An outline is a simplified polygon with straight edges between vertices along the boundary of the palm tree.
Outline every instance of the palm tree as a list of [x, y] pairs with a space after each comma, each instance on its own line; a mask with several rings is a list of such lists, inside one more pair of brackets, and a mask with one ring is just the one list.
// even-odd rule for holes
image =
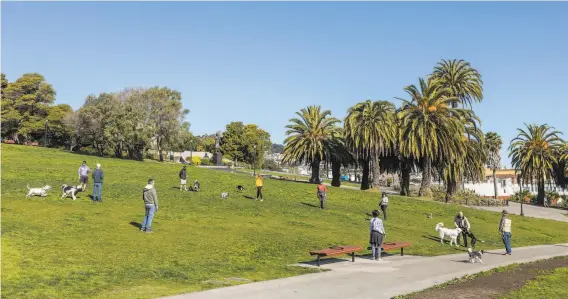
[[475, 69], [471, 67], [470, 63], [464, 60], [441, 60], [435, 67], [432, 76], [440, 80], [441, 84], [451, 90], [451, 96], [458, 97], [457, 101], [452, 102], [452, 107], [456, 109], [458, 100], [463, 106], [471, 106], [472, 102], [481, 102], [483, 95], [483, 82], [480, 73]]
[[332, 178], [331, 185], [335, 187], [340, 187], [341, 183], [340, 184], [341, 168], [342, 166], [347, 167], [354, 163], [354, 158], [352, 154], [345, 145], [345, 143], [342, 136], [337, 136], [332, 140], [331, 147], [329, 157], [332, 167]]
[[344, 122], [344, 132], [346, 144], [355, 154], [358, 159], [362, 161], [363, 167], [363, 174], [361, 188], [363, 190], [369, 189], [369, 168], [371, 162], [373, 166], [373, 179], [375, 184], [377, 184], [380, 176], [380, 157], [389, 154], [392, 150], [395, 139], [396, 130], [395, 121], [395, 108], [393, 104], [387, 101], [374, 101], [368, 100], [359, 103], [348, 109], [347, 115]]
[[501, 161], [500, 152], [502, 145], [502, 140], [498, 133], [492, 132], [487, 132], [485, 136], [485, 147], [487, 158], [487, 167], [492, 170], [493, 179], [494, 185], [494, 198], [496, 199], [498, 194], [497, 193], [497, 187], [496, 172], [500, 167]]
[[335, 125], [341, 121], [332, 116], [329, 110], [322, 111], [321, 106], [308, 106], [295, 114], [299, 117], [290, 119], [291, 124], [287, 125], [286, 135], [288, 136], [285, 140], [285, 147], [283, 157], [283, 162], [300, 163], [306, 163], [311, 166], [312, 174], [309, 182], [316, 183], [320, 181], [319, 177], [320, 163], [326, 159], [331, 151], [334, 138], [340, 134], [341, 130]]
[[516, 169], [520, 170], [523, 180], [532, 183], [536, 180], [538, 188], [537, 203], [544, 206], [545, 187], [545, 183], [553, 177], [553, 169], [558, 160], [557, 154], [563, 142], [559, 135], [563, 134], [547, 124], [539, 125], [534, 124], [530, 125], [525, 124], [527, 130], [517, 129], [518, 133], [517, 137], [512, 140], [509, 147], [509, 157], [511, 157], [512, 164]]
[[413, 157], [419, 160], [423, 171], [422, 182], [419, 192], [419, 196], [431, 197], [432, 193], [430, 187], [432, 176], [432, 164], [441, 161], [450, 161], [456, 158], [461, 146], [461, 137], [464, 133], [464, 126], [460, 118], [452, 116], [456, 113], [460, 113], [463, 109], [453, 109], [450, 104], [458, 98], [451, 96], [449, 88], [442, 86], [439, 80], [434, 78], [425, 79], [419, 78], [419, 88], [413, 85], [407, 86], [404, 90], [412, 97], [410, 101], [402, 99], [402, 107], [398, 113], [399, 127], [398, 141], [401, 155], [407, 158]]

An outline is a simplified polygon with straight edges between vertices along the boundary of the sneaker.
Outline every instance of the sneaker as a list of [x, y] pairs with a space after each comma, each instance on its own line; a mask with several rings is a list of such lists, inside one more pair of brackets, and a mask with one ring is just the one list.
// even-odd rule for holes
[[152, 233], [153, 232], [152, 229], [146, 229], [145, 232], [148, 233]]
[[145, 232], [147, 230], [144, 228], [140, 228], [141, 233], [142, 232]]
[[259, 200], [262, 202], [263, 200], [264, 199]]

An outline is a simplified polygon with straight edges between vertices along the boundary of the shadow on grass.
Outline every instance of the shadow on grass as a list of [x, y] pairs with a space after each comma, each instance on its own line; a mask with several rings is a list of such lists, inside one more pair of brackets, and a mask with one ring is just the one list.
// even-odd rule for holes
[[242, 196], [242, 197], [250, 200], [254, 200], [255, 198], [251, 196], [245, 195]]
[[133, 221], [129, 223], [131, 225], [137, 228], [141, 228], [142, 227], [140, 223]]
[[316, 208], [320, 208], [320, 207], [314, 204], [303, 202], [301, 202], [301, 204], [312, 207]]

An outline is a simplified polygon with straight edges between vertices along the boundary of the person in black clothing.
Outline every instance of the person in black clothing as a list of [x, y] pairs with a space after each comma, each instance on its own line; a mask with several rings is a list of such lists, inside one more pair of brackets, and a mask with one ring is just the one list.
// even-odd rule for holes
[[180, 191], [188, 191], [187, 188], [187, 183], [186, 178], [187, 180], [186, 166], [183, 166], [183, 167], [179, 173], [180, 183]]

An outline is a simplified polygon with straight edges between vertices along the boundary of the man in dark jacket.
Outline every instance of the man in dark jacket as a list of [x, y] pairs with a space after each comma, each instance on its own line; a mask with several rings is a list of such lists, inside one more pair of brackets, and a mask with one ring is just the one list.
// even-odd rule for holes
[[155, 213], [158, 209], [158, 199], [156, 190], [154, 186], [154, 180], [149, 178], [148, 183], [143, 190], [143, 199], [145, 207], [145, 215], [141, 227], [141, 231], [149, 233], [153, 232], [152, 231], [151, 226], [153, 217]]
[[101, 164], [97, 164], [96, 166], [96, 170], [92, 173], [92, 176], [94, 184], [93, 195], [92, 195], [94, 203], [98, 201], [102, 203], [102, 189], [104, 174], [101, 168]]
[[180, 191], [188, 191], [187, 188], [187, 180], [186, 182], [187, 175], [186, 170], [186, 166], [183, 166], [183, 167], [179, 173], [180, 183]]

